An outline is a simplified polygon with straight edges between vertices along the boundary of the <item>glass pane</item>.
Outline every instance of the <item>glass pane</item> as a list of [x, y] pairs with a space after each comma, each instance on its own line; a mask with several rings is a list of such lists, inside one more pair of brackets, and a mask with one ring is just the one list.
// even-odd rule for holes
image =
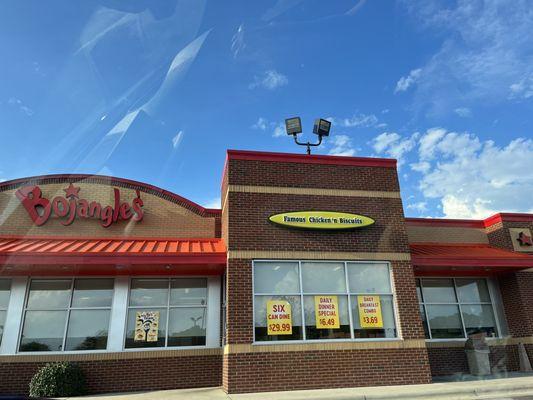
[[417, 295], [419, 303], [422, 303], [423, 301], [423, 299], [420, 284], [420, 279], [416, 279], [416, 287]]
[[302, 281], [304, 293], [315, 293], [319, 294], [324, 293], [346, 293], [346, 281], [344, 267], [344, 263], [306, 262], [302, 262]]
[[10, 295], [10, 289], [11, 281], [6, 279], [0, 279], [0, 309], [7, 309], [9, 301]]
[[471, 303], [490, 302], [490, 298], [486, 280], [484, 279], [462, 279], [456, 279], [456, 283], [458, 295], [460, 302]]
[[196, 279], [171, 279], [170, 305], [205, 305], [207, 302], [207, 279], [203, 278], [198, 278]]
[[468, 335], [484, 332], [489, 337], [494, 337], [498, 335], [492, 307], [491, 305], [462, 305], [461, 308], [463, 313], [463, 317], [467, 334]]
[[[300, 296], [255, 296], [255, 341], [272, 341], [295, 340], [299, 340], [303, 339], [302, 335], [301, 308], [301, 301]], [[267, 322], [267, 315], [266, 304], [268, 300], [285, 300], [291, 305], [292, 321], [292, 335], [268, 335]]]
[[25, 317], [23, 331], [19, 350], [22, 352], [33, 351], [61, 351], [65, 327], [67, 311], [27, 311]]
[[168, 296], [168, 288], [169, 282], [165, 279], [132, 279], [131, 283], [130, 298], [129, 306], [167, 306]]
[[392, 296], [387, 295], [385, 296], [379, 296], [383, 323], [383, 328], [361, 328], [357, 296], [351, 296], [352, 308], [352, 314], [354, 325], [354, 336], [356, 339], [363, 338], [392, 338], [396, 337], [395, 319], [394, 317], [393, 300]]
[[292, 293], [299, 293], [300, 289], [299, 286], [298, 263], [292, 262], [256, 262], [254, 265], [254, 277], [255, 293], [277, 293], [281, 294]]
[[426, 340], [427, 339], [430, 339], [429, 333], [426, 316], [424, 306], [422, 305], [420, 305], [420, 313], [424, 331]]
[[[165, 347], [166, 325], [166, 318], [167, 313], [166, 309], [154, 308], [146, 308], [142, 309], [129, 309], [128, 314], [126, 338], [125, 348], [161, 347]], [[157, 337], [157, 341], [135, 341], [135, 328], [136, 312], [150, 311], [152, 312], [157, 311], [159, 312], [159, 327]]]
[[189, 346], [206, 345], [206, 318], [207, 308], [203, 307], [199, 307], [197, 308], [175, 308], [170, 310], [169, 318], [168, 339], [168, 346]]
[[422, 279], [422, 290], [425, 303], [453, 303], [457, 301], [454, 288], [452, 279], [436, 279], [432, 278], [430, 279]]
[[45, 309], [68, 308], [70, 299], [71, 280], [32, 280], [30, 286], [30, 290], [27, 307], [34, 309]]
[[391, 293], [389, 268], [387, 264], [370, 264], [348, 263], [348, 274], [350, 293]]
[[306, 337], [308, 340], [319, 339], [342, 339], [351, 338], [347, 296], [337, 296], [338, 301], [340, 329], [327, 329], [317, 328], [316, 325], [315, 296], [304, 296], [304, 306], [306, 330]]
[[88, 307], [110, 307], [112, 303], [114, 280], [112, 279], [76, 279], [74, 285], [74, 289], [72, 303], [72, 307], [77, 307], [81, 308]]
[[426, 305], [431, 333], [433, 339], [446, 338], [463, 338], [464, 336], [458, 305]]
[[1, 311], [0, 309], [0, 345], [1, 345], [3, 333], [5, 321], [6, 316], [7, 312], [5, 311]]
[[85, 350], [106, 349], [108, 333], [110, 310], [71, 310], [68, 328], [66, 346], [66, 350]]

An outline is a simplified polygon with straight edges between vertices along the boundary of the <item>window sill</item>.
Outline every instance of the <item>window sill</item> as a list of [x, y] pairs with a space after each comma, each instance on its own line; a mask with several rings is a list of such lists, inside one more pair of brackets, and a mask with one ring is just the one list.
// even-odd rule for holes
[[222, 347], [217, 347], [195, 346], [193, 347], [167, 348], [151, 349], [127, 349], [116, 352], [103, 350], [68, 352], [31, 352], [0, 355], [0, 363], [13, 362], [42, 362], [65, 361], [85, 361], [135, 359], [150, 358], [162, 358], [188, 356], [195, 356], [218, 355], [222, 355]]

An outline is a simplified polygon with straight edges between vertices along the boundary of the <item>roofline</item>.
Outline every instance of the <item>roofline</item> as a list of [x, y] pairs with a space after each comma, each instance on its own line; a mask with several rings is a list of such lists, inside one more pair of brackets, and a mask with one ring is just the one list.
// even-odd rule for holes
[[497, 213], [485, 219], [458, 219], [436, 218], [405, 218], [406, 224], [412, 226], [456, 227], [475, 228], [486, 228], [501, 222], [533, 222], [533, 214], [527, 213]]
[[328, 155], [310, 155], [290, 153], [268, 152], [241, 150], [235, 150], [227, 149], [226, 164], [228, 159], [265, 161], [276, 162], [285, 162], [296, 163], [315, 164], [338, 165], [358, 166], [367, 167], [377, 167], [396, 168], [397, 163], [397, 159], [387, 158], [357, 157], [336, 156]]
[[89, 182], [99, 183], [119, 186], [128, 188], [137, 189], [183, 206], [203, 216], [217, 216], [221, 214], [221, 209], [206, 208], [194, 202], [176, 194], [153, 185], [128, 179], [104, 175], [92, 174], [49, 174], [47, 175], [40, 175], [22, 178], [6, 181], [0, 183], [0, 192], [17, 188], [25, 184], [43, 184], [67, 181], [75, 182], [85, 180]]

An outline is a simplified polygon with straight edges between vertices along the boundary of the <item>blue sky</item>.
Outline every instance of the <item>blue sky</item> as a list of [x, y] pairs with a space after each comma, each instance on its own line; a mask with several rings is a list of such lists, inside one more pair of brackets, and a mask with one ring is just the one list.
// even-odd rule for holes
[[151, 183], [208, 206], [217, 206], [225, 152], [227, 148], [303, 153], [284, 133], [283, 118], [301, 115], [306, 139], [316, 117], [329, 118], [333, 123], [331, 135], [315, 153], [397, 158], [406, 215], [427, 217], [482, 218], [499, 211], [533, 212], [533, 156], [533, 4], [529, 1], [468, 1], [280, 0], [250, 1], [154, 0], [131, 1], [109, 0], [76, 2], [60, 1], [3, 1], [0, 14], [0, 180], [50, 173], [102, 173]]

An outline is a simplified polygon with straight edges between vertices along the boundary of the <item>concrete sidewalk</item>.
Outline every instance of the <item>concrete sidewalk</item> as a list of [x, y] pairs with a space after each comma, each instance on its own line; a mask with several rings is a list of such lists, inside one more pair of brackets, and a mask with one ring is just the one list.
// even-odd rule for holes
[[533, 396], [533, 376], [523, 377], [476, 381], [440, 383], [421, 385], [390, 386], [359, 388], [278, 392], [268, 392], [248, 394], [226, 394], [219, 388], [188, 389], [101, 395], [89, 396], [82, 399], [107, 400], [205, 400], [211, 399], [242, 400], [274, 399], [279, 400], [316, 400], [321, 399], [344, 400], [391, 400], [414, 399], [418, 400], [433, 399], [459, 400], [476, 399], [507, 399], [525, 396]]

